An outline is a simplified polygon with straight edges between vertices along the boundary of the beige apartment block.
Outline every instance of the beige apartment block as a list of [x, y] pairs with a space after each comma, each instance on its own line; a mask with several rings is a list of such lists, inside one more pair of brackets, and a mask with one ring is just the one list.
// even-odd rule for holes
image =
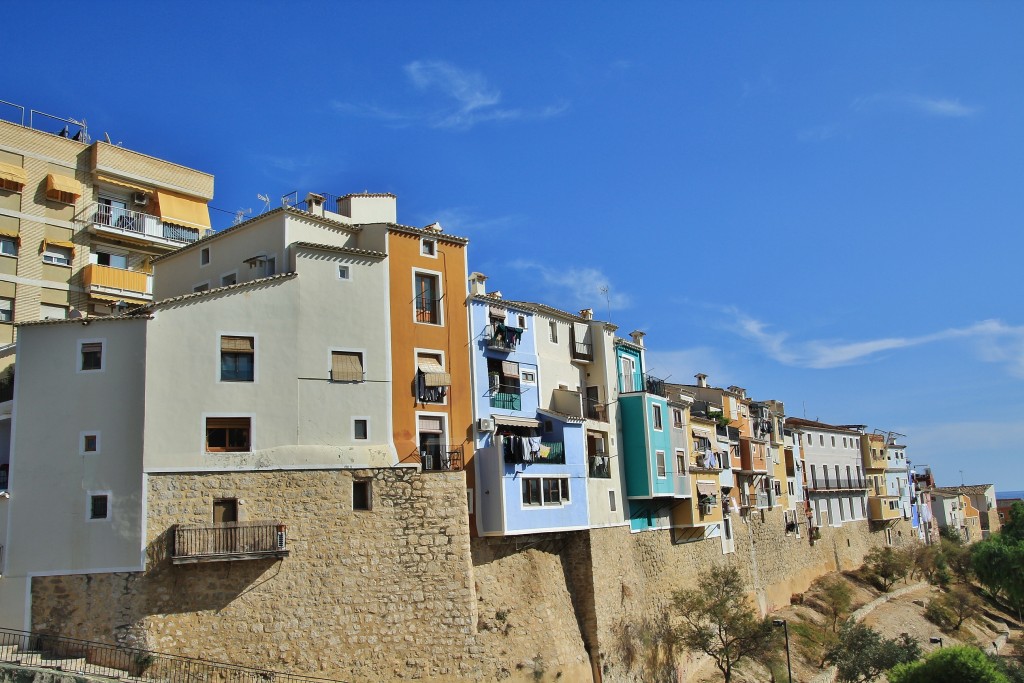
[[74, 138], [0, 120], [0, 369], [12, 364], [15, 322], [65, 318], [71, 315], [108, 315], [120, 306], [152, 302], [152, 259], [202, 237], [211, 229], [207, 204], [213, 195], [213, 176], [101, 141], [90, 143], [84, 133]]

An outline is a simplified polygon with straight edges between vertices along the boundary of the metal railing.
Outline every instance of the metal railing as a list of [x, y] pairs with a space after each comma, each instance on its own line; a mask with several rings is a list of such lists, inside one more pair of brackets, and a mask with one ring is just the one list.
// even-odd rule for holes
[[422, 471], [427, 472], [462, 471], [464, 464], [464, 456], [463, 445], [447, 445], [433, 449], [424, 449], [420, 451], [420, 458]]
[[260, 557], [287, 557], [286, 540], [286, 526], [276, 521], [253, 521], [216, 523], [209, 525], [175, 525], [173, 532], [172, 562], [177, 564], [209, 560], [232, 559], [254, 559]]
[[588, 473], [590, 478], [611, 478], [610, 465], [610, 457], [606, 455], [590, 455], [588, 458], [589, 464]]
[[521, 410], [522, 402], [521, 396], [518, 392], [514, 393], [508, 391], [511, 387], [502, 386], [490, 396], [490, 406], [496, 408], [511, 410]]
[[[564, 442], [542, 442], [542, 447], [541, 454], [534, 456], [533, 462], [545, 464], [565, 464]], [[543, 447], [547, 447], [547, 454], [544, 455]]]
[[586, 418], [602, 422], [608, 422], [608, 413], [607, 406], [599, 401], [592, 399], [584, 398]]
[[440, 298], [417, 294], [415, 298], [415, 318], [416, 322], [422, 322], [436, 324], [440, 323]]
[[520, 342], [523, 330], [517, 327], [505, 325], [504, 323], [490, 323], [487, 328], [487, 347], [492, 350], [505, 351], [509, 352], [515, 350]]
[[665, 384], [664, 380], [649, 375], [645, 375], [645, 383], [646, 391], [649, 393], [664, 397], [666, 396]]
[[127, 234], [146, 236], [184, 243], [190, 243], [198, 240], [201, 232], [197, 229], [163, 222], [159, 217], [142, 212], [101, 203], [95, 203], [85, 210], [85, 219], [79, 218], [80, 222], [89, 222], [102, 227]]
[[105, 677], [116, 680], [163, 681], [170, 683], [323, 683], [331, 680], [162, 653], [42, 633], [0, 629], [0, 661], [37, 667], [58, 667], [63, 672]]
[[819, 481], [813, 478], [811, 483], [808, 487], [809, 490], [814, 491], [849, 490], [867, 490], [867, 484], [865, 479], [849, 478], [841, 478], [837, 480], [826, 479], [823, 481]]

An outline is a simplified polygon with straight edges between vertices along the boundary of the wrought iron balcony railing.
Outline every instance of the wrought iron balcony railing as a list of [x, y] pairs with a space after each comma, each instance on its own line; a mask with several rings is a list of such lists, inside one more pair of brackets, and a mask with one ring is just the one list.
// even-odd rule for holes
[[215, 523], [207, 525], [175, 525], [173, 534], [172, 564], [183, 564], [205, 562], [287, 557], [289, 553], [286, 547], [286, 526], [276, 521], [253, 521]]

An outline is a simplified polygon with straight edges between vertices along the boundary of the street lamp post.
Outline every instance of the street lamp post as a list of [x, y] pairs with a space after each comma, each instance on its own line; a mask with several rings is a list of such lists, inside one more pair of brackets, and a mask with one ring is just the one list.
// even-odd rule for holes
[[787, 620], [783, 619], [774, 619], [772, 623], [776, 627], [782, 626], [784, 630], [786, 647], [788, 682], [793, 683], [791, 664], [790, 647], [788, 635], [788, 627]]

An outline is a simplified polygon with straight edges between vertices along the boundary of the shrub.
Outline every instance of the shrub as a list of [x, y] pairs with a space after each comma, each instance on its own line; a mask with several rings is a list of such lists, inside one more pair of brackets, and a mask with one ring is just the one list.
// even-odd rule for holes
[[948, 630], [952, 628], [955, 621], [955, 617], [944, 605], [940, 599], [933, 599], [929, 601], [924, 614], [925, 618], [937, 626], [944, 630]]
[[849, 612], [852, 602], [852, 592], [848, 584], [843, 580], [837, 577], [831, 577], [821, 583], [820, 599], [825, 609], [826, 615], [830, 618], [833, 632], [837, 632], [840, 620]]
[[918, 642], [905, 633], [896, 639], [885, 639], [875, 630], [861, 623], [849, 621], [841, 629], [838, 643], [829, 649], [826, 654], [826, 660], [837, 667], [837, 680], [843, 683], [863, 683], [874, 680], [887, 670], [901, 663], [912, 662], [921, 657], [921, 649]]
[[884, 592], [888, 592], [895, 583], [906, 576], [909, 570], [909, 559], [905, 554], [895, 551], [892, 547], [873, 548], [865, 558], [865, 566], [875, 579], [879, 586]]
[[966, 646], [958, 646], [938, 649], [929, 654], [925, 660], [898, 665], [886, 674], [890, 683], [1009, 683], [1009, 679], [1001, 673], [988, 657], [977, 648]]

